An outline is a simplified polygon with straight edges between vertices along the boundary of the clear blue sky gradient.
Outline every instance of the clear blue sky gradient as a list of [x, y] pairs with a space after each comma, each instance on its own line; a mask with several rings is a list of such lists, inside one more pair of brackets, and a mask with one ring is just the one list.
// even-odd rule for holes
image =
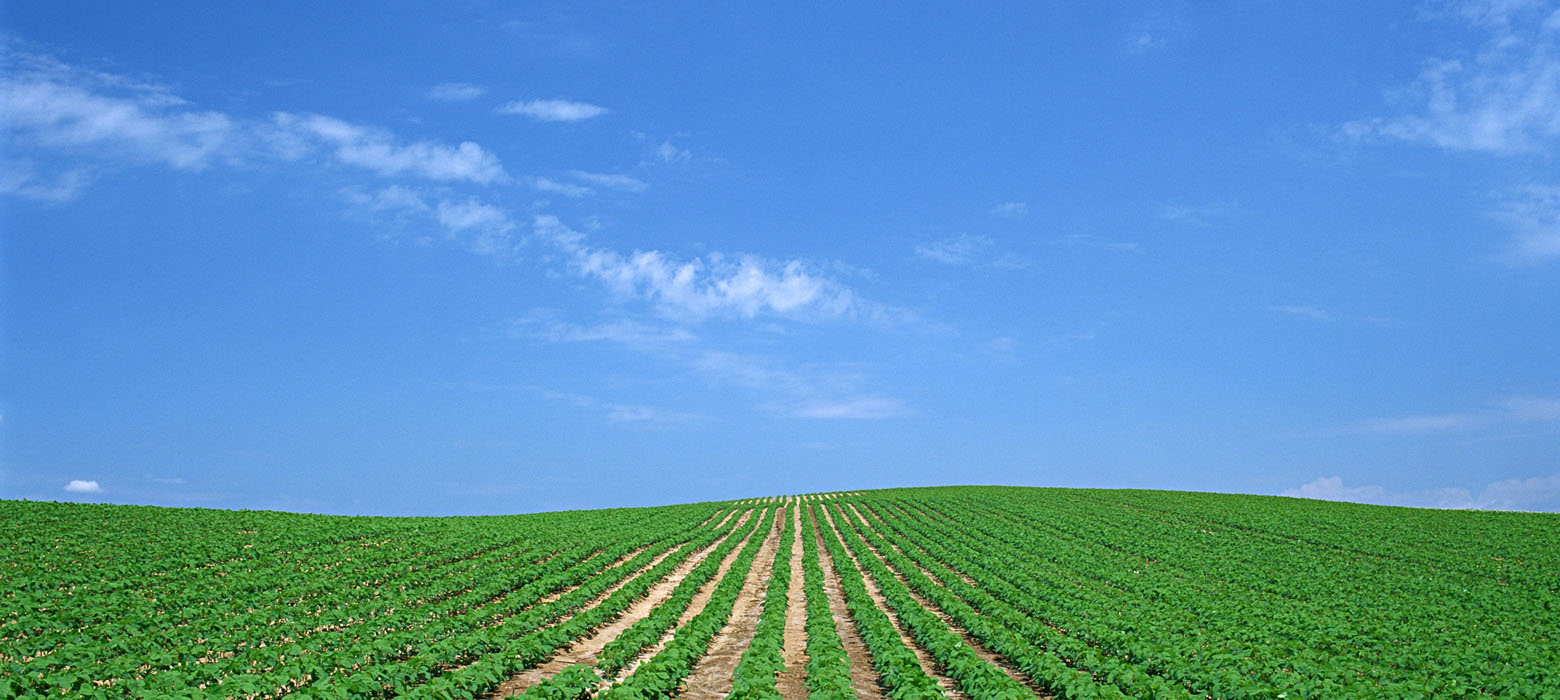
[[3, 3], [0, 406], [0, 497], [377, 514], [468, 514], [652, 504], [841, 489], [964, 483], [1184, 489], [1294, 495], [1430, 506], [1560, 510], [1560, 10], [1554, 3], [1151, 3], [756, 6], [728, 3]]

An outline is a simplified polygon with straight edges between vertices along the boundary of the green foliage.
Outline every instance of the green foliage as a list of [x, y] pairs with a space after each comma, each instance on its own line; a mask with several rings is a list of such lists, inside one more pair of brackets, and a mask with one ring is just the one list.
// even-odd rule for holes
[[[1040, 694], [1069, 700], [1347, 698], [1560, 699], [1560, 517], [1544, 514], [1428, 511], [1257, 497], [1137, 491], [949, 487], [866, 492], [800, 500], [808, 699], [851, 700], [855, 695], [838, 623], [860, 633], [888, 698], [920, 700], [945, 697], [934, 676], [947, 677], [974, 700], [1008, 700]], [[783, 527], [754, 637], [735, 670], [730, 699], [776, 700], [791, 570], [794, 503], [749, 502], [475, 518], [357, 518], [276, 513], [0, 501], [0, 697], [476, 698], [618, 618], [693, 557], [704, 556], [663, 602], [605, 646], [594, 665], [573, 665], [524, 692], [534, 700], [582, 700], [665, 638], [670, 641], [623, 681], [596, 694], [617, 700], [675, 697], [728, 618], [765, 537], [777, 523]], [[825, 586], [824, 562], [833, 565], [850, 620], [834, 620]], [[711, 599], [679, 627], [699, 588], [713, 582]], [[721, 562], [735, 550], [732, 567], [716, 581]]]

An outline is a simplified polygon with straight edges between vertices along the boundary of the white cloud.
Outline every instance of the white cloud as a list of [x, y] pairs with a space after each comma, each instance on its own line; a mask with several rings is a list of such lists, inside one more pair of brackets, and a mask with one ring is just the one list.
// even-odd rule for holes
[[60, 174], [46, 177], [33, 164], [27, 153], [48, 151], [81, 161], [105, 161], [157, 164], [184, 171], [201, 171], [216, 163], [236, 164], [257, 159], [301, 160], [323, 152], [329, 160], [389, 177], [408, 176], [448, 182], [495, 183], [508, 179], [496, 155], [470, 141], [452, 145], [426, 141], [400, 143], [389, 131], [316, 114], [274, 113], [269, 120], [240, 119], [218, 111], [196, 111], [163, 86], [63, 64], [49, 57], [0, 48], [0, 133], [8, 146], [7, 163], [0, 175], [0, 193], [46, 201], [64, 201], [78, 196], [94, 170], [76, 165], [53, 168]]
[[603, 341], [615, 343], [642, 351], [652, 351], [663, 350], [670, 346], [689, 343], [697, 339], [689, 330], [673, 326], [648, 324], [630, 319], [617, 319], [593, 325], [579, 325], [559, 321], [552, 312], [536, 311], [517, 321], [518, 327], [542, 339], [554, 342], [586, 342]]
[[1167, 221], [1195, 226], [1208, 226], [1234, 209], [1234, 205], [1229, 203], [1210, 203], [1201, 205], [1171, 204], [1162, 205], [1159, 213], [1161, 218]]
[[459, 201], [441, 200], [433, 212], [437, 221], [449, 234], [462, 240], [467, 248], [475, 253], [503, 260], [513, 258], [519, 245], [509, 233], [516, 227], [504, 209], [478, 201], [474, 198]]
[[644, 182], [630, 176], [615, 174], [597, 173], [577, 170], [573, 170], [570, 174], [575, 178], [594, 186], [630, 192], [641, 192], [649, 186]]
[[1144, 252], [1142, 246], [1135, 242], [1109, 240], [1090, 234], [1069, 234], [1059, 239], [1058, 243], [1071, 247], [1082, 247], [1100, 249], [1118, 253], [1129, 253], [1136, 254]]
[[27, 145], [68, 150], [91, 158], [109, 155], [162, 164], [181, 170], [200, 170], [233, 151], [238, 128], [228, 115], [214, 111], [196, 111], [179, 108], [184, 102], [162, 88], [107, 74], [77, 69], [46, 57], [1, 48], [5, 70], [0, 70], [0, 127], [7, 140]]
[[64, 490], [71, 493], [89, 494], [100, 493], [103, 491], [98, 481], [94, 480], [72, 480], [64, 486]]
[[544, 177], [537, 177], [532, 180], [533, 187], [542, 191], [574, 198], [586, 196], [592, 192], [590, 188], [574, 184], [558, 182]]
[[446, 200], [439, 203], [436, 214], [438, 221], [450, 231], [463, 231], [476, 228], [507, 231], [513, 228], [514, 224], [503, 210], [497, 207], [479, 202], [473, 198], [458, 202]]
[[1022, 218], [1028, 214], [1028, 208], [1026, 203], [1014, 201], [1000, 204], [992, 208], [989, 213], [995, 216], [1009, 218]]
[[1298, 487], [1284, 490], [1280, 495], [1290, 497], [1375, 504], [1435, 508], [1508, 510], [1560, 511], [1560, 473], [1545, 476], [1497, 481], [1487, 484], [1476, 494], [1463, 487], [1445, 487], [1420, 490], [1396, 491], [1377, 485], [1347, 486], [1340, 476], [1322, 477]]
[[1532, 265], [1546, 262], [1560, 257], [1560, 186], [1542, 186], [1534, 185], [1520, 189], [1496, 212], [1496, 216], [1512, 227], [1516, 234], [1508, 243], [1499, 259], [1513, 265]]
[[695, 413], [672, 410], [655, 406], [604, 401], [581, 394], [549, 390], [538, 387], [532, 387], [543, 399], [564, 403], [578, 409], [599, 411], [606, 422], [617, 424], [628, 424], [646, 427], [664, 428], [689, 426], [711, 421], [711, 417]]
[[914, 252], [917, 257], [944, 264], [960, 266], [980, 266], [1010, 269], [1019, 269], [1027, 267], [1028, 263], [1021, 257], [1011, 254], [1000, 254], [995, 251], [995, 241], [987, 236], [982, 235], [961, 234], [933, 242], [914, 245]]
[[1165, 42], [1164, 38], [1156, 36], [1146, 31], [1141, 31], [1129, 40], [1128, 45], [1129, 52], [1136, 53], [1144, 53], [1163, 46]]
[[1527, 397], [1512, 397], [1494, 403], [1484, 411], [1396, 416], [1360, 422], [1346, 429], [1344, 433], [1377, 433], [1388, 434], [1466, 431], [1487, 428], [1506, 424], [1560, 422], [1560, 399], [1551, 399]]
[[367, 194], [357, 189], [348, 189], [343, 192], [344, 196], [355, 206], [367, 211], [376, 212], [425, 213], [431, 210], [423, 195], [414, 189], [398, 185], [393, 185], [382, 188], [371, 194]]
[[808, 402], [797, 405], [789, 411], [790, 415], [800, 418], [821, 419], [880, 419], [901, 416], [907, 414], [908, 410], [900, 400], [888, 398], [867, 396], [841, 400]]
[[517, 327], [539, 339], [554, 342], [610, 342], [687, 369], [714, 383], [739, 387], [757, 395], [757, 409], [786, 417], [817, 419], [881, 419], [910, 414], [910, 409], [903, 401], [861, 388], [867, 380], [858, 369], [821, 367], [815, 364], [796, 366], [766, 355], [712, 349], [691, 333], [675, 326], [653, 325], [630, 320], [614, 320], [591, 327], [559, 322], [551, 312], [536, 312], [518, 322]]
[[1404, 92], [1415, 102], [1413, 113], [1398, 116], [1360, 120], [1344, 124], [1341, 134], [1353, 140], [1392, 139], [1450, 150], [1507, 154], [1547, 150], [1560, 136], [1560, 19], [1560, 12], [1542, 3], [1497, 1], [1461, 3], [1455, 15], [1487, 33], [1483, 44], [1474, 54], [1432, 61], [1424, 68], [1413, 85]]
[[448, 82], [431, 87], [427, 93], [427, 97], [434, 100], [451, 102], [472, 100], [485, 94], [485, 89], [479, 86], [467, 83], [457, 82]]
[[77, 198], [91, 178], [84, 169], [77, 168], [68, 170], [52, 179], [39, 173], [30, 161], [23, 159], [0, 165], [0, 193], [26, 199], [50, 203], [61, 203]]
[[356, 212], [389, 219], [397, 223], [420, 222], [436, 225], [445, 237], [457, 241], [472, 252], [506, 261], [514, 260], [520, 243], [511, 233], [517, 227], [506, 210], [473, 197], [461, 199], [443, 198], [408, 187], [393, 184], [370, 193], [354, 188], [343, 190], [342, 195]]
[[656, 149], [656, 154], [659, 159], [666, 163], [675, 163], [688, 161], [692, 155], [689, 150], [677, 146], [669, 139], [662, 142]]
[[516, 100], [503, 105], [499, 111], [503, 113], [522, 115], [541, 121], [550, 121], [569, 122], [589, 119], [608, 113], [607, 109], [593, 104], [559, 99], [536, 99], [527, 101]]
[[916, 255], [924, 259], [951, 265], [975, 265], [976, 257], [994, 245], [994, 241], [989, 237], [981, 235], [959, 234], [959, 235], [929, 243], [917, 244], [914, 249]]
[[1334, 320], [1334, 315], [1328, 311], [1313, 306], [1300, 304], [1292, 304], [1290, 305], [1280, 305], [1272, 307], [1275, 311], [1312, 320], [1325, 321]]
[[506, 175], [496, 156], [469, 140], [454, 146], [426, 141], [400, 145], [387, 130], [353, 124], [336, 118], [315, 114], [298, 115], [280, 112], [273, 115], [272, 121], [278, 132], [274, 139], [287, 144], [280, 149], [285, 155], [296, 156], [312, 142], [326, 145], [335, 160], [343, 164], [364, 168], [384, 176], [411, 175], [442, 181], [467, 181], [479, 184], [487, 184], [505, 180]]
[[1140, 55], [1150, 53], [1166, 46], [1170, 38], [1181, 38], [1187, 31], [1187, 24], [1179, 17], [1161, 12], [1154, 12], [1140, 18], [1129, 27], [1124, 38], [1124, 47], [1127, 53]]
[[887, 317], [886, 309], [860, 301], [851, 290], [834, 280], [817, 275], [801, 260], [774, 261], [751, 255], [730, 257], [717, 253], [686, 260], [655, 250], [626, 253], [588, 246], [583, 235], [567, 228], [556, 217], [543, 215], [536, 217], [532, 231], [567, 257], [571, 272], [599, 282], [618, 297], [645, 300], [670, 317], [694, 319], [716, 316], [751, 318], [763, 314], [800, 318]]

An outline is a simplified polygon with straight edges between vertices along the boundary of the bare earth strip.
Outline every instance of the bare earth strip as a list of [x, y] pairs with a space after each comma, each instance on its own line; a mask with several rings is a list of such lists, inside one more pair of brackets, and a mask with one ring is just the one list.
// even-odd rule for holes
[[758, 552], [726, 623], [711, 642], [705, 654], [694, 665], [684, 685], [686, 689], [679, 697], [691, 700], [721, 700], [732, 690], [735, 669], [756, 633], [756, 627], [761, 614], [784, 521], [777, 517]]
[[[751, 533], [733, 548], [722, 561], [717, 571], [698, 591], [673, 626], [665, 632], [657, 643], [643, 651], [634, 661], [623, 668], [614, 678], [606, 680], [596, 688], [597, 693], [603, 689], [627, 677], [643, 663], [653, 657], [668, 645], [678, 629], [699, 614], [707, 604], [719, 582], [729, 570], [750, 538], [755, 535], [756, 531]], [[737, 523], [738, 528], [750, 517], [764, 518], [765, 510], [749, 510], [744, 513], [743, 520]]]
[[[871, 543], [867, 542], [868, 547], [909, 591], [914, 600], [927, 610], [936, 615], [974, 651], [978, 657], [991, 663], [1017, 682], [1035, 692], [1043, 698], [1050, 698], [1049, 694], [1005, 658], [989, 650], [979, 641], [970, 635], [939, 607], [924, 597], [908, 584], [906, 577]], [[851, 511], [868, 523], [868, 527], [875, 533], [884, 539], [895, 552], [903, 554], [899, 546], [886, 536], [853, 504], [847, 504]], [[918, 563], [911, 561], [921, 573], [936, 582], [932, 574]]]
[[791, 577], [788, 588], [788, 607], [783, 637], [782, 657], [785, 667], [777, 677], [776, 687], [783, 700], [806, 700], [808, 693], [805, 685], [807, 657], [806, 652], [806, 626], [805, 593], [803, 585], [803, 575], [800, 506], [794, 506], [791, 511], [793, 522], [793, 541], [790, 560]]
[[845, 604], [838, 577], [829, 552], [823, 543], [821, 525], [817, 522], [813, 507], [808, 505], [809, 516], [818, 527], [816, 542], [820, 564], [824, 574], [824, 588], [829, 598], [829, 603], [838, 632], [850, 663], [850, 676], [858, 698], [862, 700], [881, 700], [885, 697], [879, 675], [872, 663], [870, 655]]
[[[594, 662], [597, 656], [606, 645], [623, 631], [644, 617], [665, 600], [685, 577], [732, 533], [728, 533], [708, 546], [692, 555], [652, 588], [646, 596], [633, 604], [615, 620], [599, 629], [590, 637], [575, 641], [542, 665], [528, 669], [501, 684], [490, 697], [499, 698], [523, 693], [527, 688], [550, 677], [569, 665]], [[610, 588], [581, 609], [588, 610], [599, 604], [644, 571], [649, 570], [676, 551], [675, 548], [657, 557], [639, 571]], [[732, 529], [733, 533], [748, 518], [745, 513]]]
[[[860, 563], [855, 554], [850, 548], [846, 547], [845, 551], [861, 575], [869, 594], [875, 605], [889, 617], [904, 643], [916, 656], [926, 674], [934, 679], [943, 690], [945, 695], [956, 700], [970, 700], [969, 696], [957, 687], [955, 682], [942, 673], [935, 661], [918, 643], [897, 616], [895, 612], [886, 602], [870, 573]], [[834, 523], [829, 504], [821, 507], [829, 527], [840, 533], [843, 541], [846, 536]]]

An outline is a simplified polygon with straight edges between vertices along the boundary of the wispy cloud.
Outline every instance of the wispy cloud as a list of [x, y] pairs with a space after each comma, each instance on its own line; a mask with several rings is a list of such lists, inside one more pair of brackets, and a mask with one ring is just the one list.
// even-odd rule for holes
[[411, 175], [439, 181], [467, 181], [483, 185], [506, 180], [507, 176], [497, 157], [474, 142], [467, 141], [454, 146], [428, 141], [398, 144], [388, 130], [354, 124], [325, 115], [278, 112], [271, 118], [276, 130], [271, 136], [273, 143], [281, 143], [280, 152], [292, 157], [306, 156], [317, 145], [322, 145], [336, 162], [369, 170], [383, 176]]
[[655, 150], [656, 156], [664, 163], [676, 163], [688, 161], [692, 156], [691, 150], [677, 146], [669, 139], [662, 142]]
[[537, 189], [542, 191], [574, 198], [582, 197], [591, 194], [592, 190], [588, 187], [569, 183], [560, 182], [544, 177], [534, 177], [531, 184]]
[[163, 87], [104, 73], [71, 67], [48, 57], [4, 48], [0, 49], [0, 127], [8, 142], [64, 150], [91, 157], [114, 156], [141, 162], [158, 163], [180, 170], [202, 170], [223, 156], [230, 156], [236, 144], [237, 127], [232, 118], [221, 112], [191, 110]]
[[569, 122], [585, 120], [600, 116], [609, 112], [606, 108], [589, 103], [559, 99], [535, 99], [526, 101], [518, 100], [510, 102], [500, 107], [499, 111], [508, 114], [523, 115], [539, 121], [562, 122]]
[[1394, 416], [1359, 422], [1345, 429], [1343, 433], [1368, 433], [1391, 434], [1433, 433], [1482, 429], [1506, 424], [1560, 422], [1560, 399], [1516, 397], [1496, 402], [1484, 410], [1464, 412]]
[[1142, 246], [1135, 242], [1106, 239], [1092, 234], [1070, 234], [1059, 239], [1058, 243], [1070, 247], [1081, 247], [1099, 249], [1117, 253], [1128, 253], [1135, 254], [1144, 252]]
[[1174, 203], [1162, 205], [1159, 212], [1160, 218], [1167, 221], [1194, 226], [1210, 226], [1235, 208], [1234, 204], [1222, 202], [1215, 202], [1196, 205]]
[[884, 419], [912, 413], [908, 403], [870, 388], [871, 380], [858, 368], [812, 364], [798, 365], [773, 356], [711, 348], [709, 342], [678, 326], [621, 319], [582, 325], [559, 321], [555, 312], [537, 311], [516, 322], [517, 333], [549, 342], [607, 342], [685, 369], [715, 385], [736, 387], [752, 393], [757, 410], [785, 417], [813, 419]]
[[914, 252], [918, 258], [949, 265], [974, 267], [975, 266], [1015, 269], [1027, 267], [1028, 263], [1022, 257], [1009, 253], [1002, 253], [995, 250], [996, 246], [994, 239], [983, 235], [961, 234], [944, 239], [915, 245]]
[[991, 215], [1004, 218], [1022, 218], [1028, 214], [1028, 205], [1023, 202], [1013, 201], [1003, 203], [995, 206], [988, 211]]
[[805, 402], [783, 409], [794, 417], [816, 419], [841, 419], [864, 420], [889, 418], [906, 415], [908, 410], [902, 401], [890, 398], [868, 396], [836, 401], [823, 401]]
[[727, 256], [717, 253], [685, 260], [657, 250], [638, 250], [627, 254], [588, 245], [584, 235], [568, 228], [553, 215], [536, 216], [532, 227], [536, 236], [566, 256], [570, 270], [579, 276], [597, 281], [619, 298], [645, 300], [666, 315], [687, 320], [718, 316], [752, 318], [761, 315], [775, 315], [792, 318], [887, 318], [889, 309], [860, 300], [849, 287], [817, 273], [802, 260], [775, 261], [752, 255]]
[[597, 187], [635, 193], [643, 191], [648, 187], [647, 183], [635, 178], [621, 174], [599, 173], [577, 170], [570, 171], [571, 176], [578, 180]]
[[749, 389], [762, 397], [758, 406], [763, 411], [792, 418], [861, 420], [893, 418], [911, 413], [909, 406], [900, 400], [863, 388], [865, 380], [857, 370], [813, 366], [801, 367], [788, 365], [778, 359], [758, 354], [713, 350], [701, 350], [682, 358], [683, 362], [703, 375]]
[[1272, 307], [1274, 311], [1303, 318], [1320, 321], [1327, 321], [1334, 320], [1335, 316], [1331, 312], [1314, 306], [1302, 304], [1291, 304], [1287, 305], [1279, 305]]
[[599, 412], [607, 423], [659, 428], [685, 427], [713, 421], [712, 417], [696, 413], [672, 410], [656, 406], [605, 401], [581, 394], [555, 391], [537, 387], [531, 387], [543, 399], [564, 403], [575, 408]]
[[359, 189], [349, 188], [342, 193], [353, 206], [365, 211], [374, 212], [409, 213], [424, 213], [431, 210], [423, 194], [414, 189], [398, 185], [391, 185], [377, 190], [371, 193], [366, 193]]
[[103, 490], [98, 481], [94, 480], [71, 480], [63, 487], [66, 492], [82, 494], [90, 494], [101, 493]]
[[1178, 17], [1160, 12], [1155, 12], [1139, 19], [1130, 26], [1125, 35], [1124, 46], [1126, 53], [1138, 55], [1150, 53], [1165, 47], [1171, 38], [1184, 34], [1187, 28], [1185, 22]]
[[30, 160], [21, 159], [0, 165], [0, 194], [54, 204], [70, 201], [78, 197], [91, 179], [84, 168], [73, 168], [52, 177], [41, 174]]
[[464, 231], [474, 229], [486, 229], [506, 232], [514, 228], [514, 224], [503, 209], [477, 201], [474, 197], [461, 201], [441, 201], [437, 207], [436, 214], [438, 221], [450, 231]]
[[1348, 486], [1339, 476], [1323, 477], [1297, 487], [1284, 490], [1280, 495], [1290, 497], [1375, 504], [1435, 508], [1538, 511], [1560, 511], [1560, 473], [1544, 476], [1503, 480], [1489, 483], [1475, 493], [1463, 487], [1446, 487], [1417, 490], [1395, 490], [1376, 485]]
[[[363, 169], [384, 177], [409, 177], [445, 182], [494, 184], [508, 179], [496, 155], [470, 141], [452, 145], [430, 141], [400, 142], [391, 131], [318, 114], [273, 113], [268, 119], [247, 119], [212, 110], [196, 110], [164, 86], [65, 64], [50, 57], [0, 47], [0, 105], [0, 131], [12, 153], [0, 178], [0, 193], [47, 201], [63, 201], [79, 196], [96, 164], [121, 165], [125, 163], [159, 165], [182, 171], [202, 171], [214, 165], [272, 161], [297, 162], [320, 157], [326, 162]], [[56, 166], [57, 175], [47, 176], [34, 167], [28, 155], [46, 153], [77, 161], [69, 166]]]
[[1520, 266], [1537, 264], [1560, 258], [1560, 186], [1546, 186], [1532, 185], [1518, 190], [1496, 211], [1496, 216], [1511, 226], [1515, 234], [1498, 258], [1508, 264]]
[[1399, 92], [1414, 106], [1409, 114], [1358, 120], [1345, 124], [1340, 132], [1350, 140], [1395, 140], [1451, 150], [1508, 154], [1548, 150], [1560, 137], [1560, 12], [1547, 3], [1492, 1], [1458, 3], [1451, 15], [1486, 33], [1484, 43], [1472, 54], [1429, 61], [1412, 86]]
[[356, 212], [369, 216], [384, 217], [403, 224], [413, 221], [425, 221], [436, 225], [445, 238], [458, 241], [471, 252], [503, 260], [514, 260], [517, 256], [522, 241], [513, 233], [517, 226], [505, 209], [474, 197], [456, 198], [437, 196], [404, 186], [393, 185], [369, 192], [354, 188], [343, 190], [342, 195]]
[[651, 324], [631, 319], [620, 318], [587, 325], [574, 324], [560, 320], [556, 312], [549, 310], [536, 310], [517, 320], [516, 327], [520, 332], [553, 342], [610, 342], [643, 352], [654, 352], [663, 351], [675, 345], [684, 345], [697, 340], [696, 336], [686, 329], [666, 324]]
[[433, 86], [427, 93], [427, 98], [439, 101], [452, 102], [467, 101], [478, 98], [486, 92], [484, 88], [472, 84], [460, 82], [448, 82]]

